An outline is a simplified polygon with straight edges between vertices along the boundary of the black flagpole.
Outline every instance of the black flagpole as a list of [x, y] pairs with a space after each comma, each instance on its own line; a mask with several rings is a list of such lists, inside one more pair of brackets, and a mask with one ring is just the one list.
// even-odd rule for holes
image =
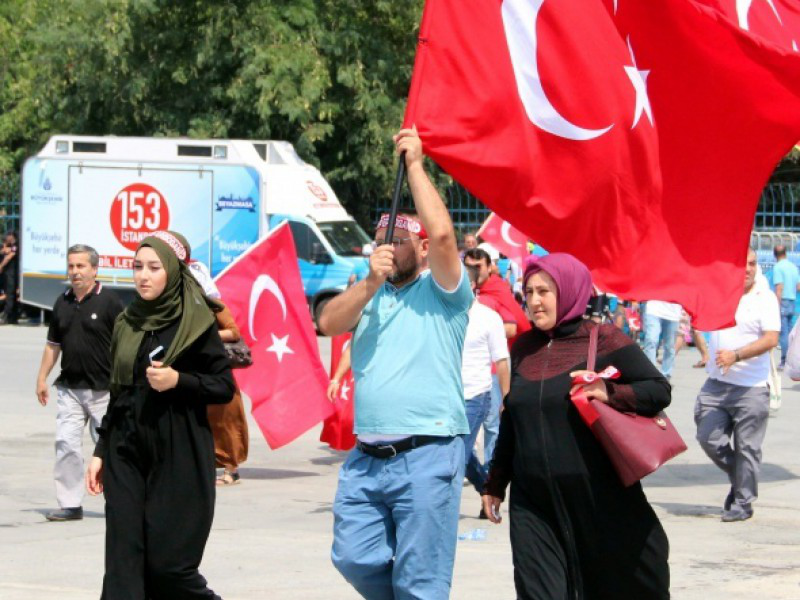
[[405, 177], [406, 165], [405, 159], [406, 153], [402, 152], [400, 155], [400, 160], [397, 169], [393, 195], [385, 238], [385, 243], [391, 243], [394, 234], [395, 224], [398, 212], [402, 188]]

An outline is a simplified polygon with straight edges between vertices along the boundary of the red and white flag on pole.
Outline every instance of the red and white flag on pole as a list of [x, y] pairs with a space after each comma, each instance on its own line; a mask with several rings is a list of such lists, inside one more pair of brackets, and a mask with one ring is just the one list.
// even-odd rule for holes
[[[356, 438], [354, 431], [354, 391], [355, 384], [352, 372], [349, 368], [340, 381], [338, 395], [335, 400], [335, 412], [325, 420], [319, 440], [326, 443], [335, 450], [350, 450], [355, 446]], [[352, 338], [351, 332], [335, 336], [331, 340], [331, 365], [330, 374], [332, 378], [335, 374], [343, 354], [349, 346]]]
[[225, 303], [230, 309], [241, 331], [243, 340], [251, 347], [253, 366], [233, 371], [240, 388], [251, 398], [253, 415], [270, 447], [275, 449], [287, 444], [333, 413], [333, 407], [326, 397], [328, 377], [320, 358], [315, 334], [301, 280], [291, 230], [285, 223], [250, 248], [218, 275], [215, 282]]
[[483, 240], [489, 243], [501, 253], [516, 263], [520, 268], [524, 268], [525, 259], [529, 256], [528, 245], [528, 238], [509, 223], [505, 221], [494, 213], [491, 213], [477, 233]]
[[624, 298], [678, 301], [693, 315], [699, 328], [714, 329], [732, 324], [742, 286], [746, 248], [760, 191], [776, 163], [800, 136], [800, 59], [759, 42], [715, 11], [692, 0], [426, 0], [405, 123], [417, 125], [427, 154], [503, 219], [551, 251], [571, 252], [588, 265], [598, 286]]

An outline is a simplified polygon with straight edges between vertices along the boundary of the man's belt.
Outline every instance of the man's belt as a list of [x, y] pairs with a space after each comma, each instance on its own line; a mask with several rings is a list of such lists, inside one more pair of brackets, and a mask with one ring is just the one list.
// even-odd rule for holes
[[394, 457], [403, 452], [440, 440], [445, 439], [439, 436], [412, 436], [390, 444], [370, 444], [359, 441], [355, 444], [359, 450], [368, 455], [377, 458], [386, 459]]

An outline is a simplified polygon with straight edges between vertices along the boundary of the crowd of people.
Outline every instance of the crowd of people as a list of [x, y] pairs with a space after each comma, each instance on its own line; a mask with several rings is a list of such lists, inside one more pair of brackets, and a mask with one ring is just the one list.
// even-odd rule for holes
[[[464, 477], [476, 489], [480, 517], [499, 524], [507, 500], [516, 591], [519, 599], [670, 598], [669, 542], [639, 483], [624, 485], [599, 440], [579, 417], [572, 400], [576, 393], [620, 411], [653, 418], [671, 403], [674, 356], [689, 339], [697, 344], [709, 376], [696, 398], [695, 417], [699, 445], [732, 482], [722, 506], [723, 522], [751, 519], [769, 407], [770, 351], [780, 340], [787, 369], [800, 368], [800, 352], [787, 332], [800, 277], [777, 248], [776, 296], [758, 272], [755, 253], [750, 249], [735, 326], [706, 336], [694, 330], [679, 306], [654, 299], [641, 305], [598, 295], [585, 264], [563, 252], [532, 258], [519, 270], [471, 234], [460, 248], [446, 207], [424, 170], [421, 143], [415, 130], [403, 129], [395, 138], [397, 152], [404, 155], [414, 206], [400, 211], [388, 240], [389, 215], [378, 221], [368, 275], [328, 302], [318, 325], [325, 335], [351, 335], [332, 374], [328, 397], [335, 399], [348, 370], [352, 371], [355, 394], [351, 449], [341, 468], [334, 503], [333, 564], [360, 596], [370, 599], [449, 598]], [[106, 556], [102, 598], [218, 598], [198, 570], [212, 525], [216, 488], [240, 482], [238, 468], [249, 452], [246, 416], [227, 347], [241, 336], [203, 264], [192, 263], [189, 242], [177, 232], [160, 231], [142, 240], [134, 256], [135, 300], [127, 307], [96, 279], [99, 258], [93, 248], [77, 244], [68, 249], [69, 288], [55, 303], [36, 385], [37, 400], [44, 406], [50, 397], [47, 378], [59, 359], [55, 481], [59, 509], [46, 515], [51, 522], [82, 519], [83, 481], [90, 494], [104, 494], [106, 505]], [[88, 422], [96, 444], [90, 464], [84, 469], [80, 440]], [[7, 236], [1, 269], [15, 269], [16, 238]], [[483, 429], [484, 455], [476, 452], [476, 438]], [[613, 380], [596, 375], [611, 369]]]

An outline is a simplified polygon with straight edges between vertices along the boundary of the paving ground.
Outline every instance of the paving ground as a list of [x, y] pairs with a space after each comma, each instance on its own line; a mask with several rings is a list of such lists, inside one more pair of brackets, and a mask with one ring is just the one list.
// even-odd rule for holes
[[[783, 409], [770, 420], [764, 452], [764, 465], [755, 517], [746, 523], [720, 523], [720, 505], [728, 490], [724, 476], [708, 461], [693, 439], [692, 407], [696, 393], [704, 379], [702, 372], [691, 368], [697, 353], [692, 348], [678, 355], [674, 377], [673, 405], [669, 413], [691, 448], [645, 482], [646, 491], [670, 537], [673, 599], [682, 600], [800, 600], [800, 435], [800, 383], [795, 390], [785, 379]], [[329, 451], [318, 442], [318, 428], [280, 451], [269, 451], [254, 424], [251, 428], [251, 457], [242, 469], [243, 485], [219, 491], [215, 522], [201, 569], [213, 588], [226, 599], [350, 599], [356, 597], [328, 561], [332, 524], [331, 506], [341, 454]], [[103, 499], [89, 497], [85, 502], [86, 517], [82, 522], [48, 523], [42, 515], [55, 506], [52, 472], [55, 406], [40, 407], [34, 397], [34, 382], [46, 333], [42, 327], [0, 327], [0, 600], [70, 600], [98, 598], [103, 570]], [[489, 530], [486, 541], [459, 541], [452, 596], [456, 600], [514, 599], [507, 525], [495, 526], [477, 520], [478, 498], [470, 488], [464, 488], [460, 532], [481, 528]], [[319, 338], [325, 361], [329, 351], [327, 340]]]

